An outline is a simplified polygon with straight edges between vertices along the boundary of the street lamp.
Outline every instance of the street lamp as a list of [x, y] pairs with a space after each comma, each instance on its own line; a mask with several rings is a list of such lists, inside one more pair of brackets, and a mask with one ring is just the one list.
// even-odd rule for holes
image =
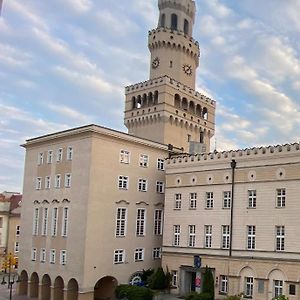
[[[20, 280], [19, 281], [19, 277], [18, 275], [14, 275], [12, 276], [7, 276], [8, 277], [8, 281], [9, 295], [9, 300], [12, 300], [12, 289], [13, 285], [15, 282], [19, 282]], [[3, 276], [3, 279], [1, 283], [3, 285], [7, 284], [7, 281], [6, 283], [5, 278], [6, 276]]]

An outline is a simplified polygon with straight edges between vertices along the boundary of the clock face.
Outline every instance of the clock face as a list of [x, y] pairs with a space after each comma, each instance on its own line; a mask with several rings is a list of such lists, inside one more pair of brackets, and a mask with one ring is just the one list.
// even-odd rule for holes
[[160, 63], [160, 61], [158, 57], [154, 58], [154, 60], [152, 62], [152, 68], [154, 69], [158, 68], [158, 67]]
[[186, 75], [191, 76], [192, 74], [192, 69], [191, 65], [185, 64], [183, 66], [183, 70]]

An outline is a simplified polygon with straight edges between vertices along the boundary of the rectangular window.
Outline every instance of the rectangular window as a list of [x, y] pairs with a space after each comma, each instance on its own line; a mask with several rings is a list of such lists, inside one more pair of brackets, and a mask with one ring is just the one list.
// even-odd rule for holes
[[19, 252], [19, 242], [15, 242], [14, 247], [14, 252], [17, 253]]
[[135, 248], [134, 259], [135, 262], [139, 261], [143, 261], [144, 259], [144, 249], [142, 248], [137, 248], [136, 250]]
[[38, 177], [37, 179], [36, 177], [36, 190], [40, 190], [42, 185], [42, 178]]
[[276, 226], [276, 251], [284, 251], [285, 249], [285, 227], [283, 226]]
[[231, 191], [224, 191], [223, 194], [223, 208], [226, 209], [230, 209], [231, 205]]
[[48, 150], [47, 155], [47, 163], [50, 164], [53, 162], [53, 151], [52, 150]]
[[126, 262], [125, 261], [125, 250], [121, 249], [118, 249], [114, 251], [114, 264], [118, 264]]
[[159, 193], [164, 193], [164, 182], [158, 181], [156, 183], [156, 192]]
[[225, 294], [229, 293], [228, 292], [228, 277], [225, 275], [220, 275], [220, 293]]
[[244, 292], [246, 297], [251, 297], [252, 299], [253, 294], [253, 290], [254, 278], [252, 277], [245, 277], [245, 290]]
[[190, 209], [196, 209], [197, 207], [197, 193], [190, 193], [189, 206]]
[[50, 176], [46, 176], [45, 179], [45, 189], [50, 189], [51, 185], [51, 177]]
[[72, 160], [73, 158], [73, 147], [69, 146], [67, 149], [67, 160]]
[[256, 227], [251, 225], [249, 226], [247, 226], [247, 249], [250, 250], [254, 250], [255, 248], [255, 241]]
[[66, 188], [70, 188], [71, 186], [71, 174], [67, 173], [66, 175], [65, 173], [65, 186]]
[[129, 164], [130, 160], [130, 152], [126, 150], [121, 150], [120, 153], [120, 163], [122, 163]]
[[58, 174], [56, 175], [55, 176], [55, 183], [54, 187], [56, 188], [60, 188], [61, 186], [61, 176], [62, 175]]
[[57, 150], [56, 159], [57, 162], [61, 162], [63, 157], [63, 149], [61, 148]]
[[213, 192], [207, 192], [206, 195], [206, 208], [208, 209], [212, 209], [214, 205], [213, 194]]
[[31, 259], [32, 261], [36, 261], [37, 251], [37, 249], [36, 248], [32, 248], [31, 251]]
[[145, 192], [147, 191], [147, 180], [145, 179], [139, 179], [138, 182], [138, 191]]
[[163, 227], [163, 210], [159, 209], [156, 209], [154, 212], [154, 235], [162, 235]]
[[162, 159], [158, 158], [157, 161], [157, 168], [158, 170], [162, 170], [163, 172], [164, 168], [164, 159]]
[[212, 225], [205, 225], [205, 248], [211, 248], [212, 246]]
[[178, 283], [178, 272], [176, 270], [172, 270], [171, 273], [172, 278], [171, 282], [173, 287], [177, 287]]
[[115, 231], [116, 237], [124, 237], [126, 234], [126, 227], [127, 213], [127, 209], [125, 208], [117, 208], [116, 223], [116, 233]]
[[40, 233], [44, 236], [48, 235], [47, 234], [48, 228], [48, 208], [43, 208], [43, 212], [42, 227], [42, 233]]
[[67, 255], [67, 251], [65, 250], [61, 250], [60, 253], [60, 264], [62, 265], [66, 265]]
[[230, 226], [228, 225], [222, 225], [222, 249], [229, 249], [230, 237]]
[[119, 189], [123, 189], [127, 190], [128, 188], [128, 176], [119, 176], [118, 181], [118, 187]]
[[175, 246], [179, 246], [180, 244], [180, 232], [181, 230], [180, 225], [174, 225], [173, 228], [173, 245]]
[[49, 261], [52, 265], [53, 264], [55, 263], [56, 255], [56, 250], [55, 249], [51, 249], [49, 255]]
[[195, 247], [196, 231], [196, 226], [194, 225], [189, 225], [188, 228], [188, 235], [189, 233], [188, 240], [188, 246], [191, 247]]
[[16, 236], [19, 236], [20, 234], [20, 225], [16, 225]]
[[42, 152], [38, 154], [38, 165], [42, 165], [43, 163], [44, 158], [44, 154]]
[[248, 190], [248, 208], [256, 208], [256, 190]]
[[46, 260], [46, 249], [45, 248], [41, 248], [40, 253], [40, 262], [44, 263]]
[[276, 298], [283, 294], [283, 281], [281, 280], [274, 280], [274, 297]]
[[276, 190], [277, 194], [276, 205], [278, 208], [285, 207], [286, 197], [286, 190], [283, 188]]
[[144, 236], [145, 234], [146, 216], [146, 209], [137, 209], [136, 227], [136, 235], [139, 236]]
[[296, 285], [294, 284], [289, 284], [289, 295], [296, 295]]
[[58, 212], [58, 208], [56, 207], [55, 206], [52, 210], [52, 217], [51, 232], [51, 236], [56, 236], [57, 234], [57, 228]]
[[177, 210], [181, 209], [181, 203], [182, 195], [180, 194], [175, 194], [174, 207], [174, 209], [178, 209]]
[[62, 232], [61, 234], [63, 237], [67, 237], [68, 233], [68, 223], [69, 213], [69, 209], [66, 207], [63, 208], [62, 226]]
[[153, 254], [152, 252], [153, 259], [160, 259], [161, 257], [161, 249], [160, 247], [156, 247], [154, 248], [153, 249]]
[[139, 160], [139, 165], [142, 167], [148, 167], [149, 159], [148, 155], [141, 154]]
[[39, 208], [35, 208], [34, 210], [33, 219], [33, 229], [32, 234], [34, 235], [38, 235], [38, 231], [39, 219]]

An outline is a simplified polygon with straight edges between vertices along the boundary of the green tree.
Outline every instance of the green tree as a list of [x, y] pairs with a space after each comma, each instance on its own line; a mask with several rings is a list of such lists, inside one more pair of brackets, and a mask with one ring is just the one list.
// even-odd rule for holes
[[152, 275], [150, 279], [149, 286], [151, 289], [158, 290], [162, 290], [166, 288], [166, 276], [162, 268], [158, 268], [156, 272]]
[[211, 269], [206, 266], [205, 271], [203, 276], [202, 291], [203, 293], [208, 294], [211, 296], [210, 300], [214, 300], [214, 278]]

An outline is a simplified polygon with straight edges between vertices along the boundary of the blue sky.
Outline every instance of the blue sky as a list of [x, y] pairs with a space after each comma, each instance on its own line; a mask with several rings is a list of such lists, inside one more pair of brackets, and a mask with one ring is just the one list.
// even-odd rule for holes
[[[124, 86], [149, 79], [149, 57], [147, 46], [147, 31], [156, 27], [158, 17], [157, 0], [53, 0], [49, 1], [31, 0], [4, 0], [2, 15], [0, 19], [0, 156], [0, 190], [21, 191], [24, 162], [24, 150], [20, 146], [27, 138], [85, 124], [94, 123], [123, 131]], [[194, 38], [200, 42], [201, 60], [197, 75], [197, 89], [217, 100], [216, 139], [213, 143], [220, 150], [250, 147], [258, 145], [277, 144], [300, 141], [300, 1], [296, 0], [242, 0], [197, 0], [197, 19], [194, 28]]]

